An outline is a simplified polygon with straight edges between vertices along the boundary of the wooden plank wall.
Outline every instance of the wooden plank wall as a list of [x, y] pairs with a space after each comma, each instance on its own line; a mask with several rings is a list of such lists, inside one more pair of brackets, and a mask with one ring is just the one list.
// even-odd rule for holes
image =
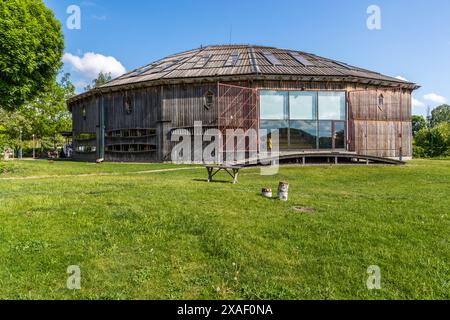
[[[158, 87], [151, 87], [147, 88], [130, 90], [126, 93], [132, 102], [132, 112], [128, 114], [124, 106], [124, 92], [116, 92], [103, 95], [105, 112], [105, 131], [129, 129], [154, 129], [158, 130], [159, 122], [159, 110], [161, 101], [160, 92]], [[159, 152], [132, 153], [122, 153], [105, 151], [105, 160], [110, 161], [137, 162], [154, 162], [159, 161], [160, 157]], [[122, 144], [131, 144], [138, 143], [159, 145], [158, 136], [153, 137], [131, 138], [105, 138], [105, 148], [111, 145]]]
[[249, 84], [251, 87], [260, 89], [273, 90], [311, 90], [318, 91], [322, 90], [327, 91], [343, 91], [347, 89], [347, 84], [340, 82], [313, 82], [291, 81], [275, 81], [255, 81]]
[[[81, 101], [72, 106], [73, 131], [73, 132], [77, 134], [82, 133], [95, 133], [98, 122], [98, 118], [97, 99], [93, 97], [88, 99]], [[86, 108], [86, 120], [83, 120], [82, 111], [84, 105]]]
[[[98, 112], [97, 97], [90, 97], [90, 98], [80, 101], [72, 105], [72, 115], [73, 131], [74, 137], [84, 133], [97, 134], [98, 116]], [[88, 145], [97, 146], [96, 138], [88, 141], [78, 141], [74, 139], [73, 143], [74, 145], [74, 158], [78, 160], [87, 161], [95, 161], [96, 157], [96, 153], [79, 153], [75, 151], [79, 145]], [[86, 109], [86, 120], [83, 119], [83, 105]]]
[[[133, 112], [128, 115], [124, 109], [123, 98], [125, 92], [116, 92], [103, 95], [105, 112], [105, 130], [136, 129], [156, 128], [158, 137], [149, 138], [144, 142], [157, 144], [158, 151], [150, 154], [129, 154], [105, 153], [106, 160], [115, 161], [140, 161], [144, 162], [163, 161], [170, 161], [171, 152], [173, 147], [176, 143], [170, 141], [172, 132], [177, 129], [185, 129], [192, 130], [195, 121], [201, 121], [206, 129], [217, 126], [217, 111], [215, 107], [206, 110], [204, 103], [204, 96], [209, 90], [216, 93], [218, 83], [211, 82], [202, 84], [186, 84], [168, 85], [129, 90], [127, 94], [131, 95], [133, 103]], [[229, 84], [262, 89], [283, 90], [317, 90], [346, 91], [351, 92], [351, 102], [349, 106], [349, 135], [352, 139], [351, 144], [351, 149], [359, 153], [388, 157], [400, 157], [400, 149], [404, 157], [410, 157], [412, 153], [411, 110], [411, 92], [379, 88], [372, 86], [334, 82], [266, 81], [254, 81], [227, 82]], [[74, 134], [85, 133], [95, 133], [98, 120], [98, 110], [95, 98], [91, 98], [72, 104]], [[87, 104], [87, 120], [82, 120], [82, 104]], [[382, 92], [384, 99], [384, 106], [380, 109], [377, 104], [378, 98]], [[130, 139], [120, 139], [120, 143], [127, 143], [142, 142]], [[108, 137], [105, 142], [106, 146], [114, 142]], [[84, 154], [77, 158], [85, 158]]]
[[191, 132], [195, 121], [201, 121], [206, 130], [212, 126], [217, 126], [217, 111], [214, 106], [208, 110], [204, 105], [204, 96], [208, 91], [212, 91], [216, 95], [217, 87], [215, 83], [210, 83], [201, 85], [180, 85], [166, 86], [162, 87], [163, 98], [161, 114], [164, 121], [162, 137], [162, 142], [163, 146], [162, 157], [162, 161], [170, 161], [172, 149], [178, 142], [171, 142], [171, 133], [178, 129], [185, 129]]
[[[397, 158], [401, 157], [408, 158], [412, 157], [412, 135], [411, 112], [411, 93], [407, 91], [371, 89], [373, 90], [358, 90], [349, 92], [349, 116], [351, 125], [354, 129], [352, 146], [354, 151], [360, 154], [365, 154], [384, 157]], [[384, 99], [383, 105], [378, 104], [380, 95], [383, 95]]]

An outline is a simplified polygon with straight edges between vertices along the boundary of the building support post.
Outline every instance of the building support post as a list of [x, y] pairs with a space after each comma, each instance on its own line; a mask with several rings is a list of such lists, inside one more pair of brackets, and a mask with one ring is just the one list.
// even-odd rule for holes
[[33, 143], [32, 141], [33, 147], [33, 159], [37, 158], [36, 157], [35, 150], [36, 145], [35, 144], [35, 134], [32, 135]]
[[20, 128], [20, 135], [19, 140], [20, 138], [20, 143], [18, 155], [18, 160], [22, 160], [23, 154], [23, 149], [22, 134], [22, 128]]
[[97, 147], [97, 160], [103, 160], [105, 156], [105, 118], [104, 109], [103, 98], [101, 94], [97, 96], [98, 114]]

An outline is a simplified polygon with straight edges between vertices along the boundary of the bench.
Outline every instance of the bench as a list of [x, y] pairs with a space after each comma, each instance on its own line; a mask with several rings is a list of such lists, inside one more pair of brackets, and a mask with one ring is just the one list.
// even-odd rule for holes
[[235, 184], [238, 182], [238, 178], [239, 170], [243, 167], [237, 166], [216, 165], [209, 165], [211, 166], [206, 166], [206, 167], [208, 174], [208, 182], [212, 182], [214, 176], [222, 170], [228, 173], [233, 179], [233, 184]]

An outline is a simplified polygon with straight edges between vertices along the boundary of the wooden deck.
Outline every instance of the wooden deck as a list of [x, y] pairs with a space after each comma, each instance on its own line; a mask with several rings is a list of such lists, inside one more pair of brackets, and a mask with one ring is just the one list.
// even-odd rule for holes
[[236, 163], [236, 165], [246, 167], [266, 165], [269, 165], [275, 161], [280, 164], [295, 163], [304, 165], [313, 164], [333, 164], [337, 165], [342, 164], [355, 164], [353, 165], [363, 164], [368, 165], [373, 164], [396, 165], [405, 165], [405, 162], [399, 160], [368, 155], [363, 155], [350, 152], [319, 152], [292, 152], [280, 153], [279, 157], [268, 157], [261, 159], [250, 161], [248, 160], [244, 163]]

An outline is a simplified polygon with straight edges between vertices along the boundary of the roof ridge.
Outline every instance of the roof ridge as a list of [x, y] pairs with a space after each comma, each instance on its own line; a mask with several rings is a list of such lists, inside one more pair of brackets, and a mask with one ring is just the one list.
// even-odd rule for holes
[[255, 49], [251, 46], [250, 45], [247, 49], [248, 54], [249, 56], [249, 60], [254, 74], [260, 74], [261, 73], [254, 50]]

